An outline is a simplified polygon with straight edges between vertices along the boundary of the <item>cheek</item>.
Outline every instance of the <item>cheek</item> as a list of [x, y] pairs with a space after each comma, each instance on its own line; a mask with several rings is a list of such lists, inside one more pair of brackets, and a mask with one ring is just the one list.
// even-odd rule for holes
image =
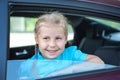
[[66, 43], [66, 41], [61, 41], [57, 43], [59, 46], [60, 47], [64, 47]]
[[41, 46], [41, 47], [46, 45], [47, 43], [41, 40], [38, 41], [39, 46]]

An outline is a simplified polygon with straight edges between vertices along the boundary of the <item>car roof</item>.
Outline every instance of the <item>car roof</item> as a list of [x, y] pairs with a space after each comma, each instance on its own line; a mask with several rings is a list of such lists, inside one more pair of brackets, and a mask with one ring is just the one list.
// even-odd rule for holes
[[[120, 20], [120, 7], [118, 7], [120, 1], [118, 1], [118, 3], [113, 0], [109, 0], [112, 1], [113, 1], [113, 3], [108, 1], [92, 0], [56, 0], [58, 1], [54, 0], [7, 0], [9, 1], [10, 11], [10, 15], [15, 16], [24, 16], [22, 15], [27, 16], [32, 16], [37, 17], [41, 14], [39, 13], [48, 12], [55, 11], [59, 11], [67, 15], [74, 15], [79, 16], [80, 14], [83, 15], [88, 15], [88, 12], [90, 16], [99, 16], [101, 17], [110, 19], [118, 21]], [[34, 13], [36, 15], [31, 15]]]
[[80, 1], [89, 2], [99, 4], [111, 6], [120, 8], [120, 0], [77, 0]]

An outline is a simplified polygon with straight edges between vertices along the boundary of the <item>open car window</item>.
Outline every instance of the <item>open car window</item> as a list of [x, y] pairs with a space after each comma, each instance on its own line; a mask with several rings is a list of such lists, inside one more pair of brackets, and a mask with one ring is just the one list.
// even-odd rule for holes
[[[28, 17], [11, 17], [10, 22], [10, 49], [11, 47], [10, 54], [11, 56], [8, 58], [10, 59], [8, 62], [8, 70], [7, 75], [8, 73], [7, 79], [35, 79], [50, 78], [52, 77], [65, 75], [78, 73], [79, 72], [83, 72], [108, 69], [116, 68], [118, 66], [111, 64], [100, 64], [87, 62], [71, 61], [67, 61], [65, 60], [61, 61], [59, 60], [55, 61], [33, 60], [29, 60], [34, 54], [34, 47], [35, 43], [34, 36], [34, 26], [37, 19], [38, 18]], [[116, 26], [116, 28], [119, 24], [120, 23], [114, 22], [112, 23], [112, 27], [110, 24], [112, 21], [96, 18], [92, 17], [80, 16], [74, 16], [78, 18], [73, 20], [75, 21], [72, 22], [71, 16], [68, 16], [68, 17], [71, 21], [70, 20], [71, 24], [68, 25], [68, 29], [69, 33], [68, 38], [68, 46], [75, 45], [78, 47], [80, 47], [73, 43], [75, 43], [75, 37], [78, 41], [81, 39], [77, 38], [82, 35], [81, 41], [83, 37], [95, 39], [100, 39], [104, 41], [110, 41], [103, 37], [103, 31], [106, 31], [107, 35], [108, 34], [115, 32], [119, 32], [119, 29], [115, 28], [114, 30], [113, 26]], [[27, 70], [29, 71], [24, 71], [27, 73], [22, 72], [21, 68], [23, 67], [27, 68], [28, 64], [25, 62], [31, 63], [28, 65], [30, 66], [33, 67]], [[118, 44], [116, 45], [116, 41], [114, 45], [114, 42], [113, 45], [108, 43], [105, 43], [105, 44], [98, 47], [99, 48], [105, 45], [105, 46], [112, 45], [110, 46], [118, 46]], [[48, 72], [44, 72], [45, 68], [51, 68], [48, 66], [53, 66]], [[14, 69], [16, 76], [17, 77], [12, 77], [15, 75], [10, 74], [13, 69]], [[56, 66], [58, 65], [62, 65], [64, 66], [58, 67]], [[40, 72], [38, 67], [41, 67], [41, 71]], [[88, 64], [90, 66], [91, 64], [91, 67], [87, 68]], [[17, 65], [14, 68], [13, 67], [12, 69], [13, 65]], [[84, 49], [83, 48], [79, 49], [84, 51]], [[79, 34], [77, 31], [77, 29], [80, 33], [80, 35]], [[87, 53], [87, 48], [85, 47], [86, 48], [85, 50]], [[24, 64], [24, 66], [21, 66], [21, 64]], [[34, 64], [34, 66], [30, 65], [31, 64]], [[116, 37], [117, 39], [119, 38], [117, 37]], [[93, 46], [89, 47], [92, 48], [92, 47]], [[17, 59], [17, 61], [14, 60]], [[67, 64], [67, 65], [63, 65], [65, 64]], [[78, 23], [73, 23], [76, 22]], [[93, 41], [92, 44], [94, 43]], [[52, 65], [55, 64], [57, 65]], [[30, 73], [29, 75], [27, 74]], [[100, 43], [99, 41], [98, 43]], [[31, 47], [32, 45], [32, 49]], [[19, 24], [21, 25], [18, 25]], [[117, 23], [117, 26], [116, 25]], [[106, 34], [105, 35], [106, 37]], [[77, 34], [77, 37], [76, 36]]]

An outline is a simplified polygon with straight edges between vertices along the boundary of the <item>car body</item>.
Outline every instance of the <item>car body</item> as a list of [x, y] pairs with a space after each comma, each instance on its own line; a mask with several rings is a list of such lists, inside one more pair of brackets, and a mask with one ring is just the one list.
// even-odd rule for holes
[[[120, 42], [120, 1], [118, 0], [111, 0], [107, 1], [101, 0], [58, 0], [60, 1], [54, 0], [4, 0], [6, 1], [2, 0], [0, 2], [1, 5], [0, 6], [3, 7], [0, 11], [1, 12], [0, 17], [2, 19], [0, 23], [1, 27], [0, 35], [1, 37], [0, 42], [1, 46], [0, 53], [0, 62], [2, 65], [1, 64], [0, 75], [1, 79], [4, 80], [6, 79], [6, 75], [7, 69], [6, 70], [8, 60], [18, 60], [30, 58], [33, 54], [34, 56], [34, 43], [30, 45], [31, 44], [26, 45], [26, 44], [22, 46], [23, 45], [11, 47], [10, 46], [11, 23], [11, 17], [23, 17], [28, 18], [26, 17], [32, 18], [36, 18], [42, 14], [47, 12], [58, 11], [62, 12], [65, 16], [69, 19], [72, 26], [73, 31], [72, 32], [74, 36], [68, 40], [66, 47], [73, 45], [77, 46], [78, 48], [79, 49], [84, 52], [90, 54], [94, 54], [98, 56], [104, 60], [106, 64], [116, 65], [119, 66], [119, 63], [109, 63], [111, 62], [108, 58], [104, 57], [99, 53], [98, 49], [106, 49], [107, 46], [107, 50], [110, 49], [109, 51], [108, 51], [106, 55], [110, 55], [108, 54], [109, 52], [115, 53], [111, 55], [113, 56], [116, 53], [119, 53]], [[22, 38], [18, 39], [12, 38], [14, 44], [21, 43], [17, 40], [30, 41], [25, 39], [27, 38]], [[29, 54], [21, 54], [16, 55], [16, 52], [24, 52], [24, 50], [27, 50]], [[117, 49], [117, 52], [115, 52], [110, 51], [113, 49]], [[119, 57], [116, 61], [120, 60], [120, 58]], [[113, 25], [113, 26], [110, 25], [114, 24]], [[116, 69], [119, 70], [119, 68]], [[118, 54], [118, 55], [119, 56], [120, 54]]]

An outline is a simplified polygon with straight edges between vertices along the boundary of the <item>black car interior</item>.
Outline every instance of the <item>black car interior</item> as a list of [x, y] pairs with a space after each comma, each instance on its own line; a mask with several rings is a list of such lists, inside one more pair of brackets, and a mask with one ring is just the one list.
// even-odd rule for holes
[[[111, 33], [119, 32], [119, 31], [115, 29], [110, 27], [97, 22], [93, 20], [91, 20], [85, 17], [76, 16], [72, 16], [70, 15], [68, 16], [67, 16], [70, 21], [71, 25], [73, 26], [74, 34], [74, 38], [73, 40], [69, 40], [67, 44], [66, 43], [66, 47], [68, 47], [72, 45], [74, 45], [78, 47], [78, 49], [79, 49], [84, 52], [90, 54], [94, 54], [98, 56], [107, 64], [120, 65], [120, 57], [118, 57], [120, 48], [119, 49], [120, 43], [120, 41], [115, 41], [105, 38], [105, 36], [110, 34]], [[8, 58], [10, 60], [14, 60], [25, 59], [30, 58], [33, 54], [34, 56], [35, 51], [34, 50], [34, 45], [30, 45], [32, 46], [26, 46], [20, 47], [10, 48], [10, 52]], [[112, 62], [111, 59], [114, 59]], [[103, 35], [104, 32], [104, 37]], [[109, 47], [104, 47], [107, 46]], [[115, 47], [110, 47], [113, 46]]]
[[27, 59], [31, 57], [35, 54], [35, 47], [36, 46], [32, 45], [30, 46], [16, 47], [10, 48], [10, 51], [8, 59], [10, 60], [14, 60]]
[[110, 64], [120, 66], [120, 46], [103, 46], [105, 47], [101, 47], [95, 51], [95, 55], [99, 56], [106, 64]]

